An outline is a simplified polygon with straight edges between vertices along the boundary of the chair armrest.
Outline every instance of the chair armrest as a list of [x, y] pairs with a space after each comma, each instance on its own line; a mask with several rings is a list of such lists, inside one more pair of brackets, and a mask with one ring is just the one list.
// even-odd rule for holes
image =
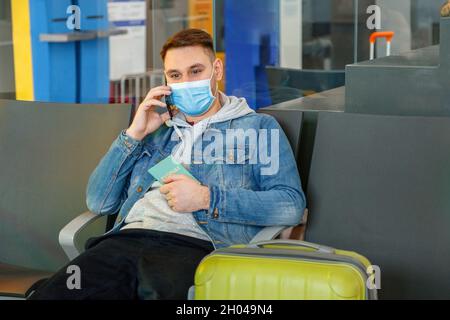
[[308, 217], [308, 209], [305, 209], [302, 221], [299, 225], [295, 227], [283, 226], [279, 226], [267, 227], [261, 230], [249, 243], [255, 243], [263, 241], [270, 241], [275, 239], [282, 234], [282, 238], [290, 239], [293, 235], [297, 240], [304, 240], [304, 236]]
[[80, 255], [80, 252], [76, 246], [75, 242], [79, 233], [84, 230], [87, 226], [91, 225], [95, 221], [102, 217], [91, 212], [85, 212], [73, 220], [62, 229], [59, 234], [59, 242], [67, 257], [71, 260], [75, 259], [76, 257]]
[[259, 232], [256, 235], [250, 242], [251, 243], [257, 243], [257, 242], [273, 240], [278, 236], [285, 230], [291, 228], [287, 226], [275, 226], [273, 227], [267, 227], [263, 229]]

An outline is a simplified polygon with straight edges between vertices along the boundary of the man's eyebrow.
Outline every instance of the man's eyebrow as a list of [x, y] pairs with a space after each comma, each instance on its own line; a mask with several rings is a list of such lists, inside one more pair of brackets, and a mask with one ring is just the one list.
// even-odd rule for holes
[[179, 73], [181, 72], [175, 69], [171, 69], [171, 70], [166, 71], [167, 74], [172, 73]]
[[198, 63], [193, 65], [188, 69], [192, 69], [202, 67], [204, 68], [206, 66], [202, 65], [204, 64]]
[[[202, 64], [200, 63], [196, 63], [198, 64], [195, 64], [189, 67], [189, 71], [190, 70], [197, 68], [204, 68], [206, 67]], [[165, 72], [168, 74], [175, 73], [182, 73], [178, 70], [176, 69], [172, 69]]]

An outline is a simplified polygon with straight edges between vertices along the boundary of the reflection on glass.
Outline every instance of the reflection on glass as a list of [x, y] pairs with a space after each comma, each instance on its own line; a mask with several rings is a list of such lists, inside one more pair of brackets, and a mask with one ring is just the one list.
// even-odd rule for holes
[[[381, 11], [381, 20], [382, 30], [387, 31], [395, 31], [395, 36], [392, 45], [392, 54], [394, 55], [421, 48], [437, 44], [439, 43], [439, 27], [441, 0], [399, 0], [393, 1], [383, 0], [371, 1], [380, 7]], [[377, 56], [381, 57], [386, 55], [386, 45], [383, 41], [377, 44]], [[359, 53], [359, 60], [368, 60], [368, 55]], [[364, 39], [360, 39], [362, 45], [364, 45]], [[365, 26], [361, 26], [360, 30], [364, 30]]]

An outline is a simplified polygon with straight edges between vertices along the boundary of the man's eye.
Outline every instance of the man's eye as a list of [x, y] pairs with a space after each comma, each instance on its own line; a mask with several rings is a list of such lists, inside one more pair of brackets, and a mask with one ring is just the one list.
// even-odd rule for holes
[[202, 72], [203, 71], [199, 69], [195, 69], [191, 72], [194, 74], [198, 74]]
[[170, 77], [173, 79], [179, 79], [180, 75], [178, 74], [172, 74]]

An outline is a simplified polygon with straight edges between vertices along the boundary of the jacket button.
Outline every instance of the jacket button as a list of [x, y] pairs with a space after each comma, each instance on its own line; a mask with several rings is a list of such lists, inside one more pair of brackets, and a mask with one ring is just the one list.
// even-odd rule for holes
[[143, 189], [141, 186], [137, 188], [137, 192], [140, 193], [144, 190]]
[[217, 208], [215, 208], [213, 214], [213, 216], [216, 220], [219, 216], [219, 212]]

